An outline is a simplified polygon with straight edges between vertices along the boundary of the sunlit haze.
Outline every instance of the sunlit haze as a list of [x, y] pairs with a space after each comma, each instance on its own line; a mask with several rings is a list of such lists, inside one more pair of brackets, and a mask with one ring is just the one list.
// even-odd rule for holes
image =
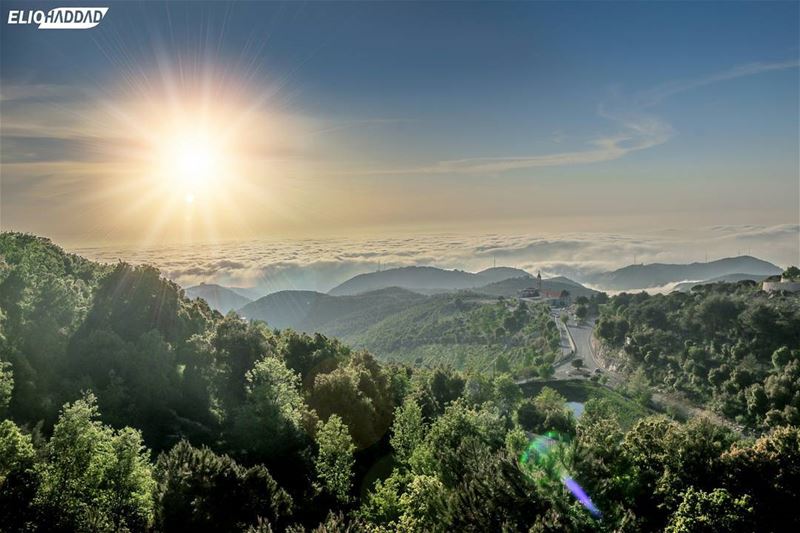
[[[101, 24], [90, 32], [29, 31], [25, 26], [2, 27], [2, 228], [46, 235], [72, 249], [98, 246], [149, 249], [163, 245], [325, 237], [369, 240], [379, 236], [457, 234], [473, 240], [490, 233], [559, 241], [571, 233], [603, 233], [659, 242], [665, 231], [680, 236], [652, 256], [687, 261], [709, 253], [728, 255], [755, 247], [767, 259], [787, 264], [798, 257], [798, 52], [797, 5], [736, 3], [719, 12], [707, 4], [581, 6], [551, 3], [426, 5], [323, 3], [204, 4], [115, 4]], [[763, 240], [746, 243], [694, 243], [692, 231], [712, 236], [719, 225], [747, 235], [761, 231]], [[602, 263], [626, 264], [634, 254], [594, 257]], [[560, 259], [533, 255], [521, 263]], [[440, 263], [436, 253], [425, 260]]]

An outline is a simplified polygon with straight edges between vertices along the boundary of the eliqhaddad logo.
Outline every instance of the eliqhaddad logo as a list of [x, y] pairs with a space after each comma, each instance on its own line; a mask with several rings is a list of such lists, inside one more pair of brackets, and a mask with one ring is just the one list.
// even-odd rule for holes
[[100, 23], [108, 10], [108, 7], [57, 7], [46, 12], [42, 10], [9, 10], [7, 24], [36, 24], [40, 30], [45, 29], [91, 29]]

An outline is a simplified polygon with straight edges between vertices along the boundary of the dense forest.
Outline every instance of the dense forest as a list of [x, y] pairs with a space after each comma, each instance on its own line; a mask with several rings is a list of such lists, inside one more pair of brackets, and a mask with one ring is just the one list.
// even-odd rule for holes
[[603, 308], [597, 326], [597, 334], [613, 351], [617, 363], [629, 370], [643, 372], [650, 383], [662, 389], [681, 392], [697, 403], [710, 406], [723, 415], [751, 428], [763, 429], [800, 424], [800, 296], [791, 294], [767, 294], [753, 281], [742, 281], [738, 283], [722, 283], [697, 286], [690, 293], [674, 292], [667, 295], [621, 294], [613, 297]]
[[[632, 419], [611, 401], [589, 400], [578, 420], [555, 390], [546, 386], [527, 396], [508, 373], [463, 372], [445, 366], [428, 368], [376, 361], [368, 352], [348, 347], [336, 339], [281, 330], [213, 311], [201, 300], [187, 300], [181, 289], [148, 266], [99, 265], [66, 253], [45, 239], [7, 232], [0, 236], [0, 483], [0, 523], [3, 531], [420, 531], [788, 531], [800, 528], [800, 515], [792, 508], [800, 496], [800, 433], [787, 408], [797, 396], [780, 403], [770, 395], [769, 379], [797, 366], [797, 305], [787, 300], [769, 300], [751, 286], [671, 297], [616, 296], [602, 306], [601, 335], [608, 343], [626, 347], [650, 333], [649, 352], [630, 351], [632, 364], [647, 364], [654, 383], [661, 360], [672, 387], [699, 381], [697, 367], [671, 364], [696, 347], [706, 351], [707, 374], [728, 364], [720, 382], [740, 384], [749, 356], [757, 362], [746, 387], [762, 383], [770, 405], [754, 421], [771, 427], [756, 438], [745, 439], [702, 418], [680, 423], [660, 414]], [[492, 332], [497, 339], [542, 326], [540, 311], [502, 302], [468, 317], [464, 331]], [[663, 305], [664, 321], [659, 323], [652, 303], [654, 326], [641, 325], [648, 300]], [[695, 391], [724, 406], [722, 393], [711, 382]], [[702, 303], [722, 298], [739, 310], [732, 316], [727, 307]], [[724, 353], [737, 363], [713, 364]]]
[[320, 332], [347, 342], [351, 346], [368, 350], [380, 359], [423, 366], [443, 364], [462, 370], [485, 370], [499, 358], [502, 368], [531, 375], [547, 376], [559, 348], [559, 333], [549, 314], [549, 307], [542, 303], [519, 302], [515, 299], [464, 290], [446, 294], [424, 295], [394, 286], [353, 295], [335, 296], [309, 291], [283, 291], [266, 296], [243, 307], [237, 312], [246, 318], [262, 320], [274, 327], [287, 327], [310, 333]]

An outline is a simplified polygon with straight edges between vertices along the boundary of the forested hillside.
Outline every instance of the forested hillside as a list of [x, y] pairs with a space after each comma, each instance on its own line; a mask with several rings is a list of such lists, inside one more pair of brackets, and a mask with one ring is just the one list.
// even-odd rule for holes
[[549, 308], [543, 304], [534, 304], [503, 299], [497, 300], [475, 293], [464, 292], [453, 295], [436, 295], [402, 312], [394, 314], [346, 339], [356, 346], [365, 347], [389, 360], [414, 364], [432, 364], [445, 363], [459, 369], [487, 369], [497, 357], [504, 371], [528, 368], [543, 376], [549, 375], [550, 365], [559, 354], [560, 338], [556, 325], [549, 315]]
[[241, 308], [238, 313], [250, 319], [263, 320], [276, 327], [282, 328], [289, 327], [300, 331], [317, 332], [343, 337], [355, 334], [390, 315], [401, 311], [426, 300], [426, 296], [393, 286], [356, 295], [334, 296], [312, 291], [282, 291], [265, 296]]
[[459, 270], [447, 270], [434, 267], [413, 266], [390, 269], [358, 275], [340, 284], [329, 291], [330, 295], [353, 295], [375, 290], [393, 287], [399, 287], [423, 293], [432, 293], [455, 290], [470, 289], [514, 277], [531, 277], [528, 273], [519, 269], [504, 267], [491, 268], [477, 273], [466, 272]]
[[266, 296], [242, 308], [239, 313], [248, 318], [263, 320], [274, 327], [288, 327], [309, 333], [318, 332], [339, 338], [355, 347], [367, 349], [380, 359], [419, 365], [447, 364], [459, 369], [486, 369], [499, 355], [501, 366], [506, 371], [524, 369], [545, 376], [559, 349], [559, 334], [546, 305], [523, 303], [466, 291], [428, 296], [395, 287], [346, 296], [334, 296], [308, 291], [284, 291]]
[[621, 294], [613, 297], [603, 309], [597, 328], [598, 337], [617, 351], [619, 362], [631, 370], [642, 369], [652, 384], [667, 390], [680, 391], [699, 404], [707, 404], [722, 414], [747, 426], [763, 429], [789, 424], [800, 425], [800, 296], [789, 294], [766, 294], [752, 281], [696, 286], [690, 293], [676, 292], [667, 295]]
[[[334, 339], [282, 330], [213, 311], [201, 300], [191, 300], [153, 268], [95, 264], [65, 253], [44, 238], [8, 233], [0, 235], [0, 411], [0, 521], [3, 531], [333, 531], [408, 532], [481, 531], [792, 531], [800, 527], [799, 515], [790, 511], [800, 495], [800, 431], [794, 426], [779, 427], [750, 442], [702, 419], [683, 424], [658, 415], [633, 421], [611, 402], [590, 400], [578, 421], [555, 390], [546, 387], [527, 398], [508, 374], [465, 373], [442, 367], [426, 369], [379, 363], [368, 353], [351, 349]], [[539, 311], [501, 302], [443, 315], [446, 320], [467, 318], [462, 331], [485, 334], [502, 321], [505, 335], [538, 325]], [[767, 351], [797, 334], [789, 321], [780, 340], [759, 340]], [[625, 313], [619, 300], [605, 321], [621, 321]]]

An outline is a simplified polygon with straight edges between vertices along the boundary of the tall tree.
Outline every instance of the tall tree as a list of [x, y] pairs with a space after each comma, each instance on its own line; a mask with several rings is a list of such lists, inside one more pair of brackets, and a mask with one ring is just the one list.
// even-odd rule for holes
[[151, 525], [153, 517], [153, 492], [155, 484], [148, 455], [138, 431], [127, 428], [117, 431], [100, 423], [95, 397], [87, 393], [83, 398], [65, 406], [46, 448], [45, 461], [38, 466], [40, 481], [36, 502], [41, 511], [42, 525], [53, 531], [76, 531], [106, 529], [142, 531]]
[[298, 376], [284, 364], [282, 360], [272, 356], [260, 360], [246, 375], [246, 396], [244, 404], [236, 411], [233, 430], [233, 438], [239, 449], [247, 450], [263, 460], [269, 458], [275, 459], [303, 445], [304, 426], [310, 422], [310, 415], [299, 390], [300, 384]]
[[330, 416], [326, 422], [319, 421], [316, 438], [318, 447], [318, 453], [315, 465], [317, 474], [326, 490], [341, 502], [346, 502], [350, 499], [353, 471], [355, 446], [346, 426], [336, 414]]
[[395, 409], [394, 422], [392, 428], [391, 445], [394, 450], [396, 459], [402, 464], [407, 465], [416, 447], [420, 445], [424, 436], [425, 428], [421, 409], [413, 398], [408, 398], [403, 405]]

